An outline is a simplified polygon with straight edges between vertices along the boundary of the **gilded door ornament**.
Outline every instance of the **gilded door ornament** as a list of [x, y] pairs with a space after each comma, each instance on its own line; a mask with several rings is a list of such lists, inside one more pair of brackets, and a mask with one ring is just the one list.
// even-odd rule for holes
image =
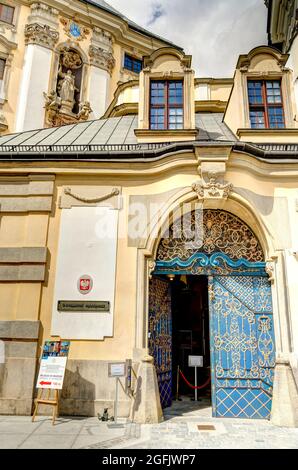
[[171, 406], [172, 400], [172, 330], [171, 303], [170, 282], [163, 279], [153, 278], [150, 282], [149, 311], [149, 336], [148, 340], [149, 354], [154, 358], [154, 362], [156, 369], [162, 407], [165, 408]]
[[192, 211], [187, 228], [181, 226], [181, 219], [173, 223], [168, 232], [167, 237], [161, 239], [157, 252], [157, 262], [170, 262], [178, 258], [181, 261], [191, 260], [191, 257], [202, 253], [206, 256], [210, 256], [216, 253], [221, 253], [227, 255], [230, 260], [237, 262], [241, 259], [251, 262], [263, 262], [264, 258], [262, 247], [254, 234], [248, 226], [236, 216], [226, 211], [209, 209], [211, 210], [203, 210], [203, 217], [200, 211]]
[[271, 413], [272, 393], [275, 359], [275, 353], [272, 311], [271, 287], [267, 277], [251, 276], [242, 276], [215, 276], [208, 281], [212, 286], [212, 293], [209, 297], [210, 311], [213, 394], [213, 412], [215, 416], [240, 418], [268, 419]]

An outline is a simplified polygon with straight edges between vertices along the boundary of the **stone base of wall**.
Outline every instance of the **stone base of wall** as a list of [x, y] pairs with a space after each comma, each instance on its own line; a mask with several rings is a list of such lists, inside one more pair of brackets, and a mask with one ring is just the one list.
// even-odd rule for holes
[[5, 348], [4, 363], [0, 365], [0, 414], [31, 415], [35, 383], [35, 379], [37, 360], [37, 344], [40, 326], [40, 321], [0, 321], [0, 340], [4, 342]]
[[[108, 409], [109, 416], [114, 416], [115, 378], [108, 378], [108, 361], [82, 360], [68, 360], [63, 389], [60, 393], [59, 406], [59, 416], [82, 416], [91, 417], [103, 414], [105, 408]], [[125, 393], [119, 384], [119, 396], [118, 417], [129, 418], [132, 397]], [[53, 410], [52, 407], [41, 405], [39, 407], [38, 414], [43, 415], [51, 415]], [[125, 386], [124, 379], [120, 378], [123, 387]]]

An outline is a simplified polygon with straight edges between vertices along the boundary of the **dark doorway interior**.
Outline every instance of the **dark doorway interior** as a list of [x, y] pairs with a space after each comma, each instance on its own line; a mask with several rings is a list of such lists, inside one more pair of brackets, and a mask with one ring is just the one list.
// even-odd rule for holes
[[[210, 375], [210, 347], [209, 324], [208, 287], [208, 280], [207, 276], [176, 276], [172, 283], [172, 343], [173, 365], [173, 398], [176, 399], [177, 375], [177, 369], [178, 365], [189, 382], [195, 384], [195, 369], [188, 366], [188, 356], [204, 356], [204, 368], [198, 368], [198, 385], [204, 384]], [[194, 390], [188, 387], [180, 377], [179, 385], [180, 397], [187, 399], [194, 398]], [[198, 400], [211, 401], [211, 383], [207, 387], [198, 391]]]

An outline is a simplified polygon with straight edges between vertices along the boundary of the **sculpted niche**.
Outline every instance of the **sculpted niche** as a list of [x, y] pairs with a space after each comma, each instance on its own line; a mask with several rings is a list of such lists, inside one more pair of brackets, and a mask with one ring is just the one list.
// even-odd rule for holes
[[90, 103], [81, 100], [81, 95], [83, 68], [83, 61], [78, 51], [66, 47], [60, 52], [59, 61], [59, 65], [56, 83], [56, 89], [51, 91], [47, 94], [44, 94], [45, 98], [46, 118], [47, 124], [52, 126], [75, 122], [79, 120], [87, 120], [91, 111]]

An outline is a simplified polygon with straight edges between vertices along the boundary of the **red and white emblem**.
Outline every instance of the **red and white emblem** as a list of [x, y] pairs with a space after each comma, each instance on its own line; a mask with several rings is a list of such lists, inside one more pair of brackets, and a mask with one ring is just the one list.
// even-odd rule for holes
[[78, 281], [78, 289], [81, 294], [88, 294], [92, 289], [93, 285], [93, 281], [91, 277], [87, 275], [84, 275], [80, 277]]

